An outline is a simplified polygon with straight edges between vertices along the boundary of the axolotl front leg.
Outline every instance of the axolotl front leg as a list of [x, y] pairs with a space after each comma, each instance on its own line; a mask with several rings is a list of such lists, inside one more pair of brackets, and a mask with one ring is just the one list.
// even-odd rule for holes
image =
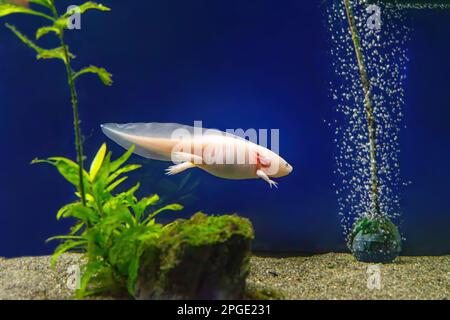
[[270, 187], [274, 186], [278, 189], [278, 183], [270, 179], [269, 176], [260, 168], [269, 168], [271, 165], [271, 160], [267, 158], [262, 155], [258, 152], [256, 152], [256, 156], [257, 166], [256, 175], [260, 178], [269, 183]]
[[278, 183], [270, 179], [269, 177], [263, 170], [259, 169], [256, 171], [256, 175], [260, 178], [269, 183], [271, 189], [273, 185], [274, 186], [277, 188], [278, 188]]

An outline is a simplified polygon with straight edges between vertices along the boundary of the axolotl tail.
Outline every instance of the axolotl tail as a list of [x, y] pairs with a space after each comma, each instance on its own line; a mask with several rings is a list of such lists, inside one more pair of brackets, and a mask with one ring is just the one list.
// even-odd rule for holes
[[185, 130], [186, 133], [192, 133], [193, 127], [183, 125], [174, 123], [141, 123], [121, 124], [109, 123], [101, 125], [103, 133], [109, 138], [127, 150], [133, 145], [135, 145], [134, 153], [147, 158], [156, 160], [169, 161], [171, 160], [171, 153], [173, 149], [179, 142], [179, 140], [175, 138], [177, 134], [183, 133], [179, 130]]

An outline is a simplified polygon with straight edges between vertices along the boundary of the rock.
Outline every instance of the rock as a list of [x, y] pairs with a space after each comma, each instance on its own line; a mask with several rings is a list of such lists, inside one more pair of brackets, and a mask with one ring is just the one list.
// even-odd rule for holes
[[141, 260], [141, 265], [136, 286], [136, 299], [243, 299], [245, 292], [245, 285], [249, 270], [249, 263], [251, 251], [251, 242], [254, 237], [254, 232], [250, 221], [235, 215], [215, 216], [207, 216], [202, 213], [198, 213], [188, 220], [180, 219], [167, 227], [164, 233], [157, 243], [150, 246], [144, 251]]
[[357, 260], [362, 262], [379, 263], [390, 263], [401, 253], [401, 237], [397, 227], [387, 218], [381, 217], [371, 219], [366, 217], [364, 217], [357, 221], [352, 232], [350, 243], [350, 249]]

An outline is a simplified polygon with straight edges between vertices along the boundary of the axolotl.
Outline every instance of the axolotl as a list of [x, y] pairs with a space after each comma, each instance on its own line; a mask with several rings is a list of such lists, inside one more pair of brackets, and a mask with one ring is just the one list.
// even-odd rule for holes
[[175, 164], [167, 168], [166, 174], [171, 175], [177, 174], [189, 169], [197, 167], [217, 177], [236, 180], [245, 179], [262, 179], [272, 186], [277, 187], [277, 183], [270, 178], [278, 178], [286, 176], [293, 171], [293, 167], [275, 152], [241, 137], [214, 129], [200, 129], [200, 134], [195, 127], [173, 123], [153, 123], [141, 123], [119, 124], [110, 123], [101, 125], [103, 133], [124, 148], [128, 149], [134, 146], [134, 153], [150, 159], [166, 161], [171, 161]]

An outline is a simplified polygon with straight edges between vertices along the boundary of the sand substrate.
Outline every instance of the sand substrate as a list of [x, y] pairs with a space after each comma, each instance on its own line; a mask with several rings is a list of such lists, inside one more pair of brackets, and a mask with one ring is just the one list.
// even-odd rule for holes
[[400, 299], [434, 299], [441, 300], [450, 298], [450, 256], [429, 257], [425, 256], [414, 257], [404, 256], [397, 258], [394, 263], [374, 265], [356, 261], [352, 255], [339, 253], [329, 253], [304, 257], [285, 257], [281, 258], [267, 257], [254, 257], [252, 261], [252, 268], [249, 282], [274, 288], [282, 293], [286, 299]]
[[[450, 256], [426, 257], [399, 257], [393, 264], [375, 265], [357, 262], [350, 254], [334, 253], [309, 256], [281, 257], [253, 256], [251, 263], [251, 271], [248, 281], [249, 286], [259, 288], [272, 288], [287, 299], [436, 299], [441, 300], [450, 298]], [[0, 258], [0, 299], [71, 299], [74, 292], [67, 287], [69, 267], [79, 265], [82, 261], [79, 254], [66, 254], [61, 257], [53, 270], [50, 266], [51, 257], [47, 256], [8, 259]]]

